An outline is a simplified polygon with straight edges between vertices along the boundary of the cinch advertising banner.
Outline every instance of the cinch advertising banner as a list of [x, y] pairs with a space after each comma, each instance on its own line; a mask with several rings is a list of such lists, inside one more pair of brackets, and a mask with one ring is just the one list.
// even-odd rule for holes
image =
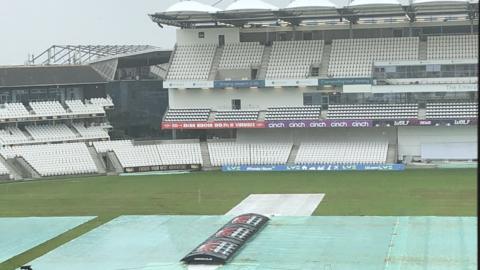
[[372, 127], [373, 125], [372, 120], [284, 120], [276, 121], [267, 121], [265, 126], [268, 128], [311, 128], [332, 127]]
[[267, 171], [366, 171], [370, 170], [385, 171], [401, 171], [405, 170], [405, 164], [348, 164], [350, 165], [342, 164], [305, 164], [303, 165], [254, 165], [222, 166], [222, 171], [227, 172], [244, 172]]

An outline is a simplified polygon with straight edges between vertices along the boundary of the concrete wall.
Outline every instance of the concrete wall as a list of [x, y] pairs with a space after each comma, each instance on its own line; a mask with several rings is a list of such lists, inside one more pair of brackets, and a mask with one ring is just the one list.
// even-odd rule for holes
[[[219, 35], [225, 35], [225, 43], [235, 43], [240, 42], [240, 36], [238, 28], [213, 28], [211, 29], [177, 29], [176, 36], [178, 45], [206, 44], [218, 44], [219, 39], [218, 38]], [[199, 38], [199, 32], [204, 32], [204, 38]]]
[[303, 93], [305, 89], [294, 87], [292, 88], [285, 88], [277, 89], [273, 88], [245, 89], [169, 89], [169, 104], [170, 108], [211, 108], [215, 110], [231, 110], [231, 99], [241, 99], [242, 109], [253, 109], [262, 110], [269, 107], [280, 106], [303, 106]]
[[443, 143], [478, 142], [477, 137], [477, 126], [459, 127], [398, 127], [398, 142], [399, 146], [398, 153], [398, 158], [401, 159], [405, 156], [421, 156], [421, 145], [428, 143]]

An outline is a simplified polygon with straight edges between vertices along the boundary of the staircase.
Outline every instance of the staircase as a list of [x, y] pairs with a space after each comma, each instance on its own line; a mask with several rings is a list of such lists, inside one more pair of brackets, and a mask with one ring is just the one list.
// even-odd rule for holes
[[161, 65], [155, 65], [150, 67], [150, 73], [151, 73], [160, 78], [163, 80], [166, 80], [166, 78], [168, 71], [169, 66], [168, 64], [165, 64]]
[[203, 168], [207, 168], [207, 169], [212, 167], [211, 161], [210, 160], [210, 156], [208, 148], [208, 146], [207, 142], [202, 142], [204, 141], [200, 142], [201, 154], [202, 156]]
[[19, 172], [17, 172], [16, 168], [15, 168], [9, 163], [5, 160], [3, 156], [0, 156], [0, 163], [1, 163], [6, 167], [10, 174], [12, 179], [17, 180], [22, 180], [23, 178]]
[[208, 79], [209, 81], [213, 81], [215, 80], [218, 69], [222, 55], [223, 55], [223, 47], [217, 47], [212, 63]]
[[388, 147], [387, 153], [387, 157], [386, 162], [389, 163], [396, 163], [397, 161], [397, 145], [393, 144], [389, 144]]
[[81, 138], [82, 136], [79, 132], [72, 124], [68, 123], [65, 124], [69, 127], [69, 128], [75, 135], [77, 138]]
[[259, 111], [259, 115], [258, 116], [257, 121], [264, 121], [266, 117], [266, 111]]
[[264, 80], [266, 77], [268, 66], [269, 61], [272, 50], [272, 46], [265, 46], [262, 58], [262, 60], [259, 72], [257, 78], [260, 80]]
[[294, 144], [293, 144], [290, 154], [287, 161], [287, 164], [291, 165], [295, 164], [295, 160], [298, 152], [299, 150], [300, 145]]
[[216, 112], [212, 111], [211, 111], [207, 120], [209, 122], [213, 122], [215, 118]]
[[427, 41], [425, 40], [420, 40], [419, 42], [418, 55], [418, 59], [421, 60], [427, 60]]
[[322, 78], [328, 77], [328, 68], [330, 60], [331, 51], [332, 49], [332, 45], [330, 44], [329, 44], [324, 45], [322, 55], [321, 61], [319, 69], [319, 77], [324, 77]]
[[23, 178], [37, 179], [42, 177], [41, 176], [23, 157], [15, 157], [17, 158], [7, 160], [8, 163], [15, 168], [17, 172], [21, 172], [20, 173]]
[[418, 119], [426, 119], [426, 109], [424, 108], [419, 108], [418, 111]]
[[93, 146], [87, 146], [89, 152], [97, 168], [98, 173], [103, 174], [107, 173], [106, 172], [106, 167], [104, 163], [98, 154]]
[[122, 166], [120, 162], [114, 152], [110, 151], [106, 153], [108, 165], [107, 163], [107, 165], [108, 171], [112, 171], [118, 174], [123, 173], [124, 171]]

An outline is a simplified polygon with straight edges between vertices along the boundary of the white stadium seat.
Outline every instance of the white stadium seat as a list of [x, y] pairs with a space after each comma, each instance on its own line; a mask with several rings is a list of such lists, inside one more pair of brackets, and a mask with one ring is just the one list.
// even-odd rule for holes
[[16, 156], [22, 157], [42, 176], [59, 176], [66, 175], [89, 174], [98, 173], [97, 168], [89, 152], [85, 143], [65, 143], [63, 144], [47, 144], [37, 145], [17, 146], [11, 147], [11, 151], [15, 152]]
[[445, 36], [444, 35], [440, 36], [427, 36], [427, 58], [430, 59], [478, 59], [478, 35], [449, 35]]
[[230, 142], [209, 142], [208, 147], [212, 166], [235, 165], [267, 165], [286, 164], [292, 147], [292, 143], [275, 143], [253, 144]]
[[92, 142], [98, 153], [104, 153], [109, 151], [113, 151], [119, 160], [123, 168], [164, 165], [203, 164], [200, 147], [200, 143], [184, 143], [141, 145], [134, 145], [132, 141], [126, 140], [119, 141], [110, 141]]
[[419, 41], [418, 37], [403, 37], [401, 38], [381, 38], [347, 39], [337, 39], [332, 41], [332, 49], [329, 62], [328, 75], [332, 77], [371, 77], [374, 61], [403, 60], [418, 60], [418, 56]]
[[308, 78], [310, 73], [310, 68], [312, 64], [320, 64], [322, 57], [324, 42], [323, 40], [302, 40], [300, 41], [278, 41], [273, 43], [272, 51], [271, 53], [266, 76], [267, 79], [277, 79], [281, 78], [286, 79], [293, 79]]
[[338, 139], [325, 139], [317, 142], [307, 143], [301, 144], [295, 160], [295, 164], [378, 164], [385, 163], [387, 158], [388, 142], [381, 140], [351, 140], [347, 141]]
[[405, 104], [336, 104], [329, 105], [327, 113], [327, 118], [330, 119], [403, 119], [418, 118], [418, 104], [409, 104], [405, 103]]
[[249, 69], [253, 65], [259, 65], [261, 64], [264, 48], [265, 47], [257, 42], [242, 42], [240, 43], [232, 43], [224, 45], [223, 53], [219, 65], [219, 69]]
[[167, 76], [168, 80], [207, 80], [208, 78], [217, 45], [213, 44], [198, 44], [196, 45], [177, 45], [173, 55], [173, 60], [170, 66]]

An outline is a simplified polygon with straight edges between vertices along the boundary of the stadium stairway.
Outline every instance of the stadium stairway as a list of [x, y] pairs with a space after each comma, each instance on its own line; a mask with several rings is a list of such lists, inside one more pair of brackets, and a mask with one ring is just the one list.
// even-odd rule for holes
[[420, 39], [419, 43], [418, 54], [419, 54], [418, 57], [419, 60], [427, 60], [427, 41], [425, 40]]
[[397, 145], [393, 144], [389, 144], [388, 146], [387, 153], [387, 157], [386, 162], [389, 163], [397, 163]]
[[106, 171], [106, 167], [104, 163], [97, 152], [96, 151], [93, 145], [89, 145], [91, 146], [87, 146], [87, 148], [97, 168], [98, 173], [103, 174], [104, 174], [108, 171]]
[[297, 144], [293, 144], [290, 154], [288, 158], [287, 163], [289, 165], [294, 165], [295, 163], [296, 157], [300, 147], [301, 146]]
[[426, 119], [426, 109], [424, 108], [419, 108], [418, 111], [418, 119]]
[[319, 77], [328, 77], [328, 70], [332, 46], [331, 44], [325, 44], [323, 48], [322, 56], [319, 71]]
[[200, 144], [201, 153], [203, 164], [203, 168], [208, 170], [208, 169], [212, 168], [211, 160], [210, 159], [210, 155], [207, 142], [205, 141], [201, 141]]
[[21, 172], [22, 177], [25, 178], [36, 179], [41, 178], [41, 176], [23, 157], [16, 157], [16, 158], [8, 160], [9, 164], [17, 170], [17, 172]]
[[118, 174], [123, 173], [123, 168], [120, 162], [117, 157], [113, 151], [109, 151], [106, 155], [107, 159], [107, 165], [108, 171], [112, 171]]
[[272, 50], [272, 46], [265, 46], [262, 58], [261, 66], [258, 74], [257, 79], [262, 80], [264, 80], [266, 77], [268, 66], [269, 61]]
[[3, 156], [0, 156], [0, 163], [1, 163], [6, 167], [9, 172], [11, 176], [14, 180], [22, 180], [23, 178], [19, 172], [17, 172], [16, 168], [11, 165]]
[[67, 127], [74, 133], [77, 138], [81, 138], [82, 136], [78, 130], [70, 123], [66, 123]]
[[211, 81], [215, 80], [220, 62], [221, 59], [223, 54], [223, 47], [217, 47], [212, 63], [208, 79]]

